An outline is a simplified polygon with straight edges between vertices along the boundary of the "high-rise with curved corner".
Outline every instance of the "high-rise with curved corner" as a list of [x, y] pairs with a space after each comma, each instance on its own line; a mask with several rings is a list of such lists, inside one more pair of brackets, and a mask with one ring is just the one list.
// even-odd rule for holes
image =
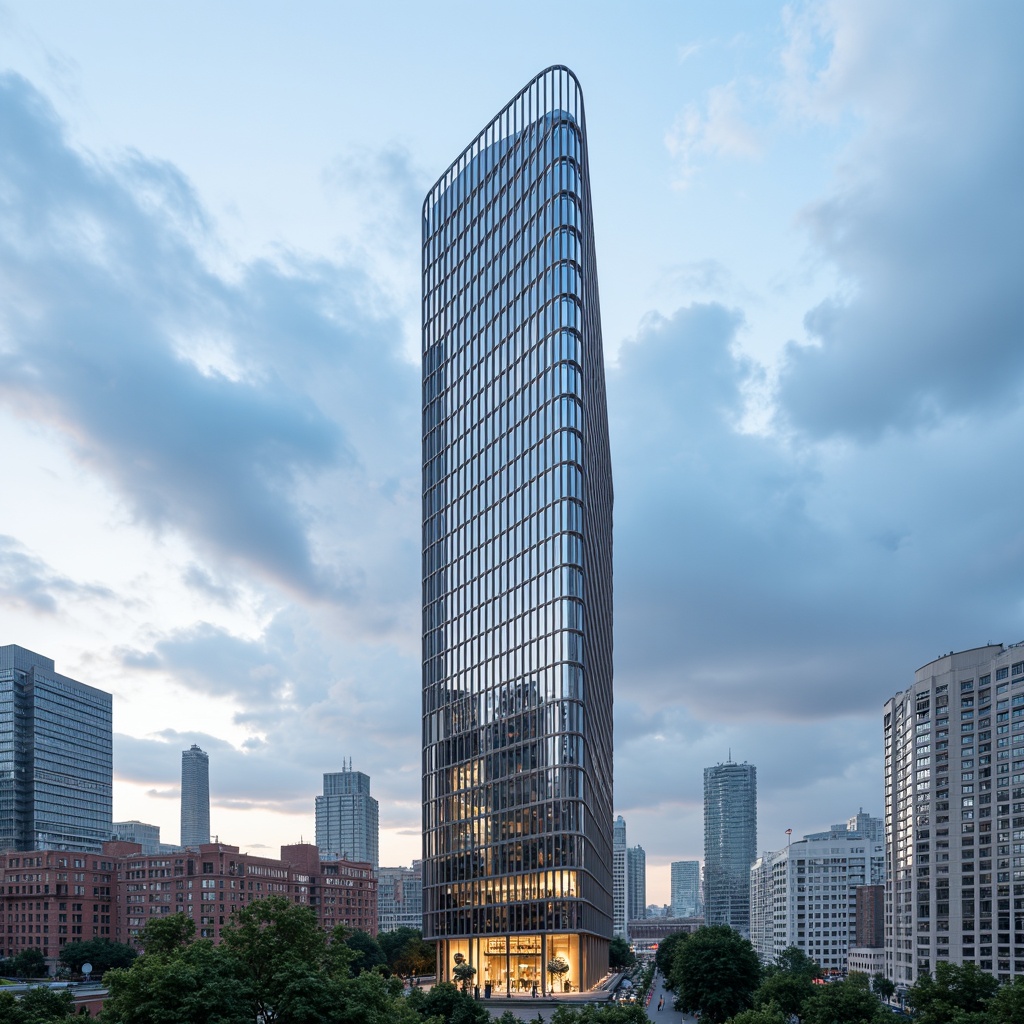
[[452, 979], [465, 963], [483, 992], [575, 990], [592, 986], [607, 970], [612, 918], [612, 484], [583, 100], [575, 75], [555, 66], [539, 74], [476, 137], [428, 192], [423, 209], [423, 882], [424, 936], [437, 944], [438, 980]]

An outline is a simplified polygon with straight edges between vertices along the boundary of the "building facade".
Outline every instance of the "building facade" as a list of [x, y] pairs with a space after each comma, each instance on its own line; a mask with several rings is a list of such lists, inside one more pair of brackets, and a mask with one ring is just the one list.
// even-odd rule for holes
[[750, 869], [756, 857], [757, 809], [756, 767], [746, 763], [740, 764], [730, 761], [704, 769], [704, 834], [705, 856], [704, 900], [706, 921], [708, 925], [727, 924], [746, 938], [750, 932]]
[[580, 86], [569, 70], [555, 66], [538, 75], [488, 124], [429, 191], [423, 209], [423, 734], [424, 936], [437, 944], [439, 979], [449, 979], [457, 961], [473, 964], [482, 987], [508, 991], [551, 986], [547, 963], [561, 957], [570, 968], [556, 987], [589, 988], [605, 974], [612, 927], [612, 486], [584, 111]]
[[112, 837], [115, 841], [139, 844], [145, 854], [155, 854], [163, 852], [164, 847], [160, 839], [160, 827], [134, 820], [119, 822], [113, 822]]
[[412, 867], [381, 867], [378, 871], [378, 932], [394, 931], [401, 927], [422, 930], [423, 905], [422, 894], [422, 863], [414, 860]]
[[865, 884], [856, 889], [856, 926], [855, 943], [858, 948], [884, 948], [884, 894], [885, 888], [884, 884]]
[[943, 656], [917, 670], [912, 685], [887, 702], [884, 709], [887, 877], [886, 882], [886, 973], [899, 989], [906, 989], [938, 963], [973, 964], [1005, 981], [1024, 974], [1024, 643], [1011, 646], [992, 645]]
[[282, 847], [280, 859], [252, 856], [224, 843], [208, 844], [167, 854], [147, 854], [135, 843], [109, 841], [96, 853], [84, 851], [9, 851], [0, 855], [0, 956], [12, 957], [29, 948], [40, 949], [53, 968], [63, 946], [71, 942], [99, 939], [137, 944], [139, 933], [150, 919], [183, 912], [195, 922], [197, 937], [218, 942], [234, 911], [271, 894], [314, 908], [320, 926], [329, 931], [339, 925], [377, 935], [377, 883], [371, 864], [321, 859], [315, 846], [304, 844]]
[[323, 777], [323, 794], [315, 798], [315, 837], [322, 856], [370, 862], [377, 868], [379, 861], [379, 802], [370, 794], [370, 778], [365, 773], [354, 771], [349, 767], [340, 772], [325, 773]]
[[57, 673], [52, 660], [15, 645], [0, 646], [0, 849], [30, 850], [51, 849], [99, 850], [112, 833], [112, 695]]
[[810, 834], [780, 851], [762, 855], [751, 869], [751, 940], [762, 963], [774, 963], [782, 952], [791, 946], [800, 949], [826, 972], [846, 972], [849, 948], [856, 946], [858, 893], [865, 887], [881, 885], [885, 875], [885, 845], [837, 823], [828, 831]]
[[624, 819], [620, 814], [615, 820], [613, 827], [613, 932], [614, 936], [628, 939], [628, 882], [627, 827]]
[[644, 849], [638, 845], [627, 850], [627, 874], [628, 878], [627, 893], [627, 914], [628, 920], [641, 920], [647, 917], [646, 890], [646, 855]]
[[209, 778], [209, 755], [194, 743], [190, 749], [182, 752], [180, 822], [180, 843], [182, 847], [193, 847], [210, 843], [210, 801]]
[[671, 863], [671, 917], [676, 918], [689, 918], [699, 916], [701, 911], [700, 888], [700, 861], [678, 861]]

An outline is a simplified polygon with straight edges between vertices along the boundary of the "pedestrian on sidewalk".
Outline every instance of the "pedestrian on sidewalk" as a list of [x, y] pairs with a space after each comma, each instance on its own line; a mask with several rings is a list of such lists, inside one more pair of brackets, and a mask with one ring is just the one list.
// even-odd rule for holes
[[658, 1011], [662, 1011], [664, 1004], [664, 995], [662, 995], [659, 1000], [658, 1007], [657, 1006]]

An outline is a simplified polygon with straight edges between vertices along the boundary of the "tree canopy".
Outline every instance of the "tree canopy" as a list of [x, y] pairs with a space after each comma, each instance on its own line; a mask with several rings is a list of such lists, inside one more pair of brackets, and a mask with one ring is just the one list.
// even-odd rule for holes
[[941, 961], [936, 964], [934, 978], [930, 975], [922, 975], [908, 993], [908, 1003], [914, 1010], [914, 1020], [920, 1024], [945, 1024], [954, 1020], [959, 1024], [988, 1024], [987, 1007], [999, 988], [999, 984], [996, 978], [972, 964], [958, 965]]
[[265, 1024], [489, 1024], [487, 1009], [449, 984], [436, 985], [428, 994], [416, 989], [403, 998], [401, 979], [385, 976], [386, 967], [357, 971], [357, 952], [348, 945], [351, 938], [340, 927], [330, 937], [321, 930], [311, 909], [275, 895], [237, 910], [218, 947], [205, 939], [197, 939], [186, 923], [168, 918], [142, 933], [144, 952], [128, 969], [111, 969], [106, 979], [111, 994], [103, 1013], [104, 1024], [250, 1024], [256, 1019]]
[[129, 967], [137, 957], [137, 952], [132, 946], [104, 939], [90, 939], [69, 943], [60, 949], [59, 962], [76, 973], [80, 973], [83, 964], [88, 963], [93, 967], [92, 976], [97, 978], [102, 976], [109, 969], [119, 967]]
[[609, 966], [611, 970], [616, 971], [628, 970], [636, 964], [636, 957], [629, 944], [623, 937], [615, 936], [609, 944]]
[[757, 956], [750, 942], [726, 925], [704, 926], [676, 944], [666, 976], [676, 995], [676, 1007], [688, 1012], [699, 1011], [703, 1020], [716, 1024], [721, 1024], [742, 1011], [752, 1007], [754, 993], [758, 986], [761, 971]]

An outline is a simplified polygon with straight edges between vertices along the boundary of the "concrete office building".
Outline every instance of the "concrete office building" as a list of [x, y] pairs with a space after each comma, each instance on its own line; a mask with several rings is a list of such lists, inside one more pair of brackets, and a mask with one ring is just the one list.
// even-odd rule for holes
[[847, 970], [848, 950], [856, 944], [856, 915], [858, 891], [864, 887], [883, 883], [885, 867], [885, 845], [837, 823], [828, 831], [810, 834], [777, 852], [762, 855], [751, 869], [751, 940], [762, 963], [773, 963], [784, 950], [794, 945], [827, 971], [842, 972]]
[[194, 743], [189, 750], [182, 751], [180, 813], [180, 843], [182, 847], [194, 847], [210, 842], [210, 801], [209, 778], [209, 755]]
[[973, 964], [1004, 982], [1024, 974], [1024, 643], [1007, 647], [997, 644], [945, 655], [918, 669], [910, 686], [887, 702], [884, 709], [887, 877], [886, 882], [886, 973], [904, 991], [941, 962]]
[[704, 816], [705, 870], [704, 889], [705, 918], [708, 925], [727, 924], [746, 938], [750, 932], [750, 869], [756, 857], [757, 811], [756, 767], [747, 763], [739, 764], [729, 761], [704, 769]]
[[624, 819], [620, 814], [615, 820], [613, 827], [613, 933], [615, 937], [628, 938], [628, 876], [627, 827]]
[[671, 917], [676, 918], [689, 918], [699, 916], [701, 904], [700, 895], [700, 861], [678, 861], [671, 863]]
[[381, 933], [404, 927], [418, 930], [422, 930], [422, 866], [420, 861], [414, 861], [412, 867], [380, 867], [378, 871], [378, 928]]
[[99, 851], [112, 834], [112, 695], [57, 673], [53, 660], [13, 644], [0, 647], [0, 849], [24, 850], [69, 849]]
[[612, 922], [612, 486], [584, 110], [579, 83], [566, 68], [553, 67], [538, 75], [486, 126], [428, 192], [423, 209], [423, 740], [424, 934], [437, 945], [439, 980], [450, 980], [457, 961], [473, 964], [481, 987], [506, 992], [550, 988], [549, 962], [560, 957], [569, 967], [557, 988], [590, 989], [607, 971]]
[[638, 845], [627, 850], [627, 914], [628, 920], [642, 920], [647, 916], [646, 897], [646, 855], [644, 849]]
[[316, 844], [324, 857], [338, 857], [358, 861], [367, 861], [377, 868], [379, 860], [379, 802], [370, 795], [370, 777], [364, 773], [351, 770], [351, 763], [340, 772], [325, 773], [323, 777], [323, 794], [315, 798], [315, 830]]

